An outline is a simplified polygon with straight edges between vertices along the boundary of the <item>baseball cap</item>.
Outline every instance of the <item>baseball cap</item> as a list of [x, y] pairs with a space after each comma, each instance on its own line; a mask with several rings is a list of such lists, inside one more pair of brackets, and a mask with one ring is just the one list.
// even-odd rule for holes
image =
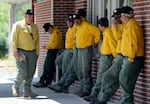
[[33, 10], [29, 9], [27, 9], [25, 13], [27, 15], [34, 15]]
[[73, 15], [68, 15], [67, 18], [68, 21], [73, 21], [74, 19], [73, 20]]
[[80, 19], [82, 17], [78, 14], [73, 14], [73, 19]]
[[121, 15], [121, 8], [115, 8], [117, 9], [113, 10], [113, 14], [112, 17], [120, 17]]
[[123, 15], [123, 14], [128, 16], [128, 17], [132, 16], [131, 17], [135, 14], [134, 13], [132, 8], [128, 6], [125, 6], [121, 8], [121, 15]]

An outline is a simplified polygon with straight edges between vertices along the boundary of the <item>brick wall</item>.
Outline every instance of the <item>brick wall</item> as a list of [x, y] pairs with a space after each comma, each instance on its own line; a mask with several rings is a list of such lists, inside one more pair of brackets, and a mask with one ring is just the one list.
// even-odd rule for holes
[[75, 9], [76, 13], [80, 8], [85, 8], [86, 10], [87, 6], [87, 0], [75, 0]]
[[[73, 9], [75, 9], [75, 5], [73, 4], [75, 4], [74, 0], [53, 0], [54, 4], [53, 2], [53, 14], [54, 18], [53, 16], [54, 25], [60, 28], [63, 34], [63, 41], [64, 39], [63, 44], [65, 41], [65, 34], [67, 29], [66, 22], [66, 18], [69, 14], [73, 14], [75, 10]], [[63, 46], [64, 48], [64, 43]]]
[[41, 75], [43, 71], [43, 67], [46, 54], [46, 51], [42, 48], [46, 43], [47, 45], [47, 43], [49, 39], [49, 35], [44, 33], [43, 29], [42, 27], [44, 23], [49, 22], [53, 23], [52, 18], [53, 18], [52, 13], [53, 10], [51, 8], [51, 0], [50, 0], [46, 2], [43, 2], [35, 3], [34, 8], [35, 16], [34, 20], [35, 18], [35, 22], [38, 26], [40, 35], [40, 56], [39, 54], [37, 69], [38, 69], [37, 71], [37, 75]]

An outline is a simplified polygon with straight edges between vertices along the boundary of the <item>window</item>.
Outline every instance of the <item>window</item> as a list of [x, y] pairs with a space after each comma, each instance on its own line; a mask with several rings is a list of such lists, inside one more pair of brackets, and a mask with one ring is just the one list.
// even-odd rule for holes
[[120, 7], [125, 6], [127, 5], [132, 7], [132, 0], [120, 0], [119, 5]]
[[44, 2], [48, 0], [46, 0], [35, 0], [35, 3]]

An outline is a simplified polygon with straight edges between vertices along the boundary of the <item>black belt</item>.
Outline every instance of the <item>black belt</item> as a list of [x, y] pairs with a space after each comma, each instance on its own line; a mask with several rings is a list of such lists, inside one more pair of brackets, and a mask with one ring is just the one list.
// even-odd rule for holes
[[17, 48], [17, 50], [26, 51], [27, 52], [31, 52], [35, 51], [35, 49], [33, 50], [26, 50], [19, 48]]

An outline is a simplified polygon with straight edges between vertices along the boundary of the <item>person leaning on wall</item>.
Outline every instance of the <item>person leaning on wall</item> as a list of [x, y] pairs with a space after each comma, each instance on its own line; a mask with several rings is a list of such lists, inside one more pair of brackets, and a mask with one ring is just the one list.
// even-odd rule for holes
[[45, 60], [43, 73], [41, 77], [40, 78], [39, 82], [38, 82], [32, 85], [35, 87], [48, 87], [46, 86], [51, 85], [53, 78], [54, 75], [56, 70], [55, 61], [57, 54], [57, 53], [62, 47], [62, 34], [60, 30], [56, 27], [52, 25], [49, 23], [45, 23], [43, 26], [44, 31], [49, 33], [50, 34], [50, 38], [48, 44], [42, 47], [47, 50], [47, 54]]
[[141, 26], [139, 24], [134, 17], [134, 12], [132, 8], [128, 6], [123, 6], [121, 10], [121, 19], [122, 21], [125, 25], [125, 30], [123, 31], [122, 38], [121, 49], [121, 53], [123, 57], [123, 63], [119, 76], [119, 83], [121, 87], [122, 92], [121, 103], [122, 104], [134, 104], [134, 98], [133, 94], [136, 82], [136, 81], [141, 70], [144, 64], [144, 39], [143, 30]]

